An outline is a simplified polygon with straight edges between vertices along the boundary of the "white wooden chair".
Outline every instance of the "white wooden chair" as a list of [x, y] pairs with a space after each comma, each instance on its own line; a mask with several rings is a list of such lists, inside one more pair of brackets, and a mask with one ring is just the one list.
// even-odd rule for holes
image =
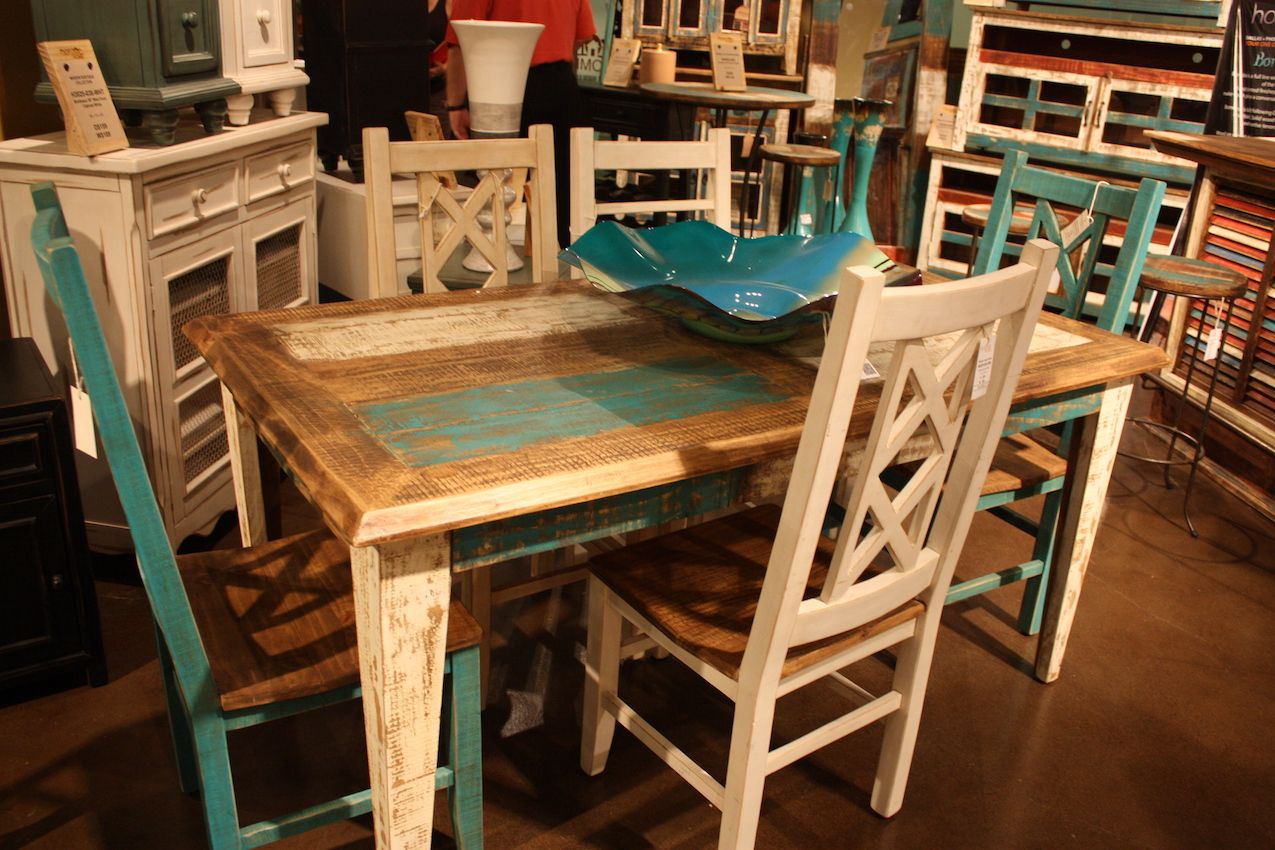
[[[882, 275], [865, 268], [846, 270], [783, 507], [761, 506], [597, 557], [591, 564], [581, 765], [591, 775], [604, 769], [617, 719], [723, 812], [718, 848], [753, 847], [766, 775], [878, 719], [887, 718], [871, 807], [888, 817], [901, 807], [944, 598], [1021, 369], [1058, 249], [1041, 239], [1025, 247], [1022, 264], [970, 280], [884, 291]], [[617, 694], [622, 625], [628, 621], [736, 703], [726, 781], [722, 784], [634, 712]], [[822, 678], [849, 700], [849, 712], [795, 740], [770, 749], [776, 699]], [[848, 430], [858, 440], [868, 433], [848, 505], [847, 521], [835, 544], [819, 534], [845, 451]], [[891, 690], [876, 696], [837, 671], [893, 646], [897, 659]], [[881, 476], [903, 453], [923, 455], [910, 480], [894, 490]], [[870, 348], [891, 342], [881, 384], [860, 382]], [[851, 414], [879, 391], [881, 399], [871, 424]], [[988, 371], [980, 351], [995, 349]]]
[[[505, 258], [508, 243], [504, 218], [506, 206], [502, 189], [508, 174], [519, 175], [525, 168], [529, 196], [527, 238], [532, 242], [529, 259], [533, 282], [552, 280], [557, 276], [557, 237], [552, 128], [544, 124], [531, 127], [527, 138], [472, 140], [390, 142], [387, 128], [364, 128], [363, 135], [367, 208], [369, 273], [375, 298], [398, 295], [397, 255], [391, 175], [414, 175], [419, 195], [418, 212], [424, 292], [440, 292], [446, 290], [438, 275], [453, 253], [471, 243], [495, 268], [483, 282], [483, 286], [499, 286], [508, 283]], [[443, 174], [473, 170], [480, 172], [479, 182], [463, 202], [453, 197], [440, 182]], [[489, 234], [478, 224], [477, 215], [490, 207], [493, 223]]]
[[[571, 240], [576, 240], [595, 224], [599, 216], [666, 213], [695, 213], [729, 231], [731, 215], [729, 130], [723, 128], [711, 129], [707, 141], [595, 141], [593, 129], [584, 127], [571, 130]], [[706, 172], [707, 179], [691, 182], [697, 188], [696, 197], [685, 199], [656, 199], [598, 203], [595, 192], [596, 171], [665, 172], [672, 170]]]

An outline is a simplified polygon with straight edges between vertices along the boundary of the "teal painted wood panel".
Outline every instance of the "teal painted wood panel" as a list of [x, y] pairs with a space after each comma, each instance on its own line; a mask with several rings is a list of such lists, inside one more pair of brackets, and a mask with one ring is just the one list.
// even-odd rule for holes
[[[528, 447], [707, 414], [784, 400], [788, 395], [760, 375], [708, 357], [667, 360], [628, 369], [498, 385], [434, 396], [367, 405], [355, 411], [371, 432], [406, 465], [419, 468], [463, 460], [512, 453]], [[544, 414], [552, 409], [558, 413], [551, 418]]]

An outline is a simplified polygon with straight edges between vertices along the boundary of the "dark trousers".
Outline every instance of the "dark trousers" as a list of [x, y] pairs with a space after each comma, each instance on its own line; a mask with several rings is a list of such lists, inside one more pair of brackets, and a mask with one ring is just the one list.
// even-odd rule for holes
[[570, 241], [570, 128], [587, 125], [583, 104], [572, 66], [569, 62], [555, 62], [534, 66], [530, 69], [525, 89], [521, 120], [521, 129], [524, 136], [531, 125], [548, 124], [552, 126], [554, 135], [554, 161], [558, 240], [561, 247], [566, 247]]

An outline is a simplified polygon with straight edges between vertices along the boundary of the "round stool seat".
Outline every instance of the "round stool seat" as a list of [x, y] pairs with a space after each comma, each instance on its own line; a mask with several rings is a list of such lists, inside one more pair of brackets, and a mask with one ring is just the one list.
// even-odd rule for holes
[[1147, 255], [1139, 282], [1142, 287], [1168, 294], [1207, 299], [1232, 299], [1244, 295], [1248, 288], [1248, 279], [1242, 273], [1199, 259], [1162, 255]]
[[[1034, 212], [1031, 206], [1016, 205], [1012, 214], [1009, 227], [1009, 233], [1018, 236], [1026, 236], [1030, 229]], [[962, 211], [961, 216], [963, 222], [979, 230], [985, 229], [990, 217], [991, 204], [974, 204], [965, 207]]]
[[798, 166], [817, 167], [836, 166], [840, 161], [840, 156], [838, 152], [830, 148], [811, 145], [789, 144], [765, 144], [760, 151], [763, 160]]

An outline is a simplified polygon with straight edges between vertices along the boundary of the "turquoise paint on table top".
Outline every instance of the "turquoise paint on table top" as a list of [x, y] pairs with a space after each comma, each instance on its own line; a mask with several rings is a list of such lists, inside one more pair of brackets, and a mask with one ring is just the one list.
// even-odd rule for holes
[[480, 457], [509, 454], [537, 445], [599, 435], [613, 431], [785, 400], [789, 394], [755, 373], [713, 357], [685, 357], [612, 371], [494, 385], [421, 398], [410, 398], [361, 406], [354, 410], [372, 434], [405, 465], [420, 468]]

